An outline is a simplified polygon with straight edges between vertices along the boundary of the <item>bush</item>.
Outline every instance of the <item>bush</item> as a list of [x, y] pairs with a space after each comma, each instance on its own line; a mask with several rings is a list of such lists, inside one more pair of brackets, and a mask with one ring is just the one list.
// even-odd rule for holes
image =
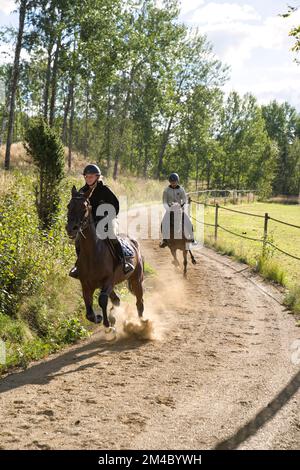
[[60, 139], [52, 128], [42, 119], [34, 119], [25, 134], [25, 147], [28, 153], [33, 159], [39, 173], [39, 183], [35, 186], [36, 202], [39, 218], [43, 229], [49, 229], [53, 223], [58, 212], [60, 199], [59, 194], [59, 185], [64, 176], [64, 148]]

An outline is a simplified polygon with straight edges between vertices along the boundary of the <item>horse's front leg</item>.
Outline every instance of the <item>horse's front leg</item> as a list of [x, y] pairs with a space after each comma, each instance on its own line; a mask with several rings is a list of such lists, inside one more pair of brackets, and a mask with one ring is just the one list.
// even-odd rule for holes
[[109, 314], [108, 319], [112, 327], [113, 326], [114, 326], [116, 322], [116, 319], [113, 312], [115, 307], [119, 307], [120, 305], [120, 297], [116, 294], [114, 290], [113, 289], [111, 293], [109, 296], [112, 303], [113, 304], [110, 310]]
[[84, 300], [86, 309], [86, 318], [90, 321], [94, 323], [98, 324], [102, 322], [102, 316], [98, 313], [97, 316], [93, 310], [93, 297], [94, 289], [92, 289], [88, 286], [82, 286]]
[[183, 257], [184, 261], [183, 262], [184, 266], [184, 270], [183, 274], [186, 279], [187, 273], [187, 252], [185, 249], [183, 252]]
[[178, 261], [176, 253], [176, 249], [172, 248], [170, 248], [173, 258], [172, 264], [176, 267], [179, 267], [180, 265], [179, 261]]
[[196, 265], [194, 264], [197, 264], [196, 260], [193, 255], [190, 249], [189, 251], [192, 263], [192, 264]]
[[[98, 300], [100, 308], [102, 309], [103, 317], [103, 323], [106, 329], [107, 339], [115, 339], [115, 328], [111, 326], [108, 317], [107, 313], [108, 299], [113, 290], [113, 286], [114, 285], [110, 284], [102, 288], [101, 292], [100, 292]], [[111, 337], [108, 336], [109, 334]]]

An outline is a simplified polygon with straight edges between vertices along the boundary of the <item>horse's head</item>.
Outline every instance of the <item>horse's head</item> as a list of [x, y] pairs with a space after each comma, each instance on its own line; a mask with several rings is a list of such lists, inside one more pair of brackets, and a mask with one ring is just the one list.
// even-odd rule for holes
[[75, 238], [79, 230], [85, 228], [85, 223], [88, 221], [90, 212], [90, 206], [89, 201], [86, 196], [82, 193], [77, 191], [75, 186], [73, 186], [72, 191], [72, 196], [70, 201], [67, 207], [68, 209], [66, 230], [70, 238], [73, 239]]

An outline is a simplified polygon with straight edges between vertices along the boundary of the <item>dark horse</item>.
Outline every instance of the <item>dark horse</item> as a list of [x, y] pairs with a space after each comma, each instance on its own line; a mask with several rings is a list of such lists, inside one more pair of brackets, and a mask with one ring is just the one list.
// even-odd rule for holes
[[[184, 234], [184, 221], [187, 216], [179, 205], [172, 205], [172, 210], [165, 215], [166, 217], [170, 216], [170, 236], [168, 239], [168, 246], [172, 254], [173, 258], [172, 262], [175, 267], [179, 267], [180, 264], [177, 258], [177, 250], [181, 250], [183, 253], [183, 261], [184, 269], [183, 274], [185, 278], [187, 275], [187, 254], [189, 253], [191, 258], [192, 264], [196, 264], [196, 261], [189, 247], [189, 243]], [[177, 222], [180, 220], [180, 223]], [[175, 220], [177, 221], [175, 224]]]
[[[139, 317], [142, 318], [144, 309], [143, 296], [143, 259], [137, 241], [126, 237], [123, 238], [132, 249], [134, 254], [132, 259], [132, 263], [134, 267], [133, 271], [125, 275], [120, 262], [116, 258], [107, 239], [103, 240], [97, 237], [95, 226], [88, 197], [90, 192], [84, 194], [77, 191], [75, 186], [72, 187], [72, 197], [68, 205], [68, 222], [66, 226], [66, 231], [71, 239], [78, 238], [80, 249], [77, 265], [86, 308], [86, 316], [89, 321], [96, 323], [101, 323], [103, 318], [103, 323], [106, 329], [106, 333], [116, 333], [113, 324], [115, 320], [113, 317], [108, 318], [107, 312], [108, 296], [114, 306], [119, 306], [121, 300], [114, 291], [114, 286], [127, 279], [129, 289], [136, 297], [136, 304]], [[94, 291], [98, 288], [101, 289], [98, 300], [103, 316], [94, 314], [92, 303]]]

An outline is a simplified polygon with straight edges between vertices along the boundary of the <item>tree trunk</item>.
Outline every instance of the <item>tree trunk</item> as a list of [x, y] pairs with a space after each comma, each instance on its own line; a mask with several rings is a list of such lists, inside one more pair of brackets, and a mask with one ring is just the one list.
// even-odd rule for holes
[[49, 120], [49, 124], [52, 128], [54, 124], [55, 114], [56, 95], [57, 85], [58, 63], [58, 62], [61, 45], [61, 39], [59, 35], [57, 42], [54, 58], [54, 59], [51, 82], [51, 99], [50, 103]]
[[86, 91], [86, 97], [85, 116], [85, 128], [84, 145], [83, 154], [84, 152], [84, 156], [87, 160], [88, 154], [88, 140], [89, 136], [88, 129], [89, 109], [89, 85], [87, 82]]
[[113, 179], [115, 180], [117, 179], [118, 171], [119, 160], [120, 160], [123, 148], [123, 135], [125, 130], [126, 124], [126, 119], [130, 102], [131, 94], [131, 88], [135, 71], [135, 67], [133, 66], [131, 70], [130, 77], [128, 85], [126, 97], [125, 101], [121, 120], [121, 124], [119, 133], [119, 137], [118, 144], [115, 156], [114, 168], [113, 173]]
[[199, 173], [199, 155], [197, 152], [196, 168], [196, 186], [195, 190], [197, 191], [198, 189]]
[[[166, 130], [164, 131], [163, 136], [161, 148], [158, 157], [158, 164], [156, 173], [156, 177], [159, 178], [160, 176], [163, 164], [163, 160], [165, 152], [169, 139], [173, 122], [174, 119], [176, 114], [176, 110], [171, 116]], [[177, 93], [176, 103], [180, 102], [180, 91], [186, 77], [184, 76], [183, 76], [180, 81], [178, 86]]]
[[70, 87], [70, 104], [71, 110], [70, 114], [69, 127], [69, 132], [68, 153], [68, 167], [69, 171], [71, 169], [72, 157], [72, 138], [73, 132], [74, 116], [75, 110], [74, 89], [74, 80], [72, 80]]
[[148, 156], [148, 147], [146, 144], [144, 152], [144, 162], [143, 173], [143, 177], [146, 178], [147, 176], [147, 168], [149, 159], [148, 158], [149, 154]]
[[163, 162], [163, 159], [168, 142], [170, 136], [172, 124], [173, 124], [174, 115], [173, 114], [169, 120], [167, 128], [164, 132], [163, 135], [161, 147], [158, 158], [158, 164], [157, 168], [156, 177], [159, 178], [161, 174]]
[[4, 110], [3, 108], [3, 113], [1, 129], [0, 140], [0, 146], [1, 146], [4, 139], [5, 130], [6, 126], [7, 118], [7, 110], [9, 109], [10, 95], [10, 86], [11, 74], [10, 72], [8, 82], [6, 86], [5, 106]]
[[106, 114], [105, 134], [104, 151], [104, 156], [106, 157], [107, 165], [107, 175], [109, 171], [111, 166], [111, 121], [110, 117], [111, 111], [111, 93], [110, 88], [109, 86], [108, 93], [108, 98]]
[[12, 76], [11, 91], [10, 103], [8, 123], [8, 127], [6, 147], [5, 160], [5, 170], [9, 170], [10, 166], [10, 151], [12, 142], [14, 122], [15, 105], [16, 93], [18, 85], [20, 56], [22, 45], [23, 36], [25, 19], [28, 2], [28, 0], [21, 0], [20, 4], [19, 13], [19, 26], [15, 54]]
[[67, 142], [67, 121], [70, 108], [71, 100], [72, 83], [70, 83], [68, 89], [67, 97], [64, 108], [64, 116], [62, 130], [62, 141], [66, 146]]
[[52, 40], [48, 48], [48, 57], [46, 74], [45, 89], [44, 87], [43, 106], [44, 106], [43, 115], [45, 120], [48, 121], [48, 112], [49, 92], [51, 76], [51, 66], [52, 54], [53, 46], [53, 42]]

